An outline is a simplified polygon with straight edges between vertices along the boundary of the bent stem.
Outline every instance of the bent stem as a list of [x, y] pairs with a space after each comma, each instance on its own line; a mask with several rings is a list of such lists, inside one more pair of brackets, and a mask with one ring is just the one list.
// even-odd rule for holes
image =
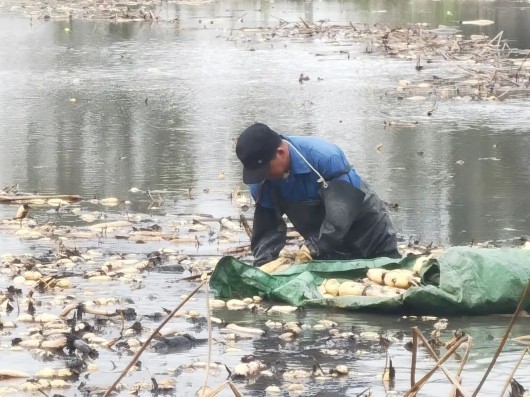
[[205, 297], [206, 295], [207, 318], [208, 336], [208, 356], [206, 370], [206, 374], [203, 387], [201, 389], [201, 394], [204, 394], [207, 389], [209, 375], [211, 363], [212, 341], [212, 336], [211, 317], [210, 306], [209, 293], [208, 282], [205, 285], [206, 292]]
[[498, 357], [502, 351], [505, 344], [519, 314], [523, 308], [530, 293], [530, 280], [529, 280], [521, 298], [519, 302], [516, 310], [512, 317], [504, 336], [499, 345], [486, 372], [474, 393], [473, 392], [472, 397], [476, 397], [481, 389], [493, 367], [495, 364]]
[[203, 392], [202, 390], [198, 393], [199, 397], [214, 397], [216, 396], [228, 385], [230, 388], [235, 397], [243, 397], [235, 385], [235, 384], [230, 381], [226, 381], [221, 384], [217, 386], [213, 389], [209, 391], [205, 391]]
[[110, 394], [127, 373], [136, 363], [141, 355], [145, 350], [149, 344], [152, 340], [159, 332], [171, 319], [184, 304], [196, 293], [197, 293], [204, 284], [208, 281], [204, 280], [171, 312], [168, 316], [152, 333], [144, 343], [135, 355], [131, 361], [120, 375], [116, 381], [108, 388], [103, 397], [108, 397]]
[[[465, 364], [467, 363], [472, 345], [472, 339], [469, 335], [468, 338], [468, 342], [466, 350], [464, 356], [461, 361], [461, 363], [458, 370], [456, 375], [456, 379], [461, 383], [462, 379], [461, 375], [463, 371]], [[456, 387], [453, 386], [451, 394], [452, 397], [458, 397], [459, 395], [457, 391]]]
[[412, 349], [412, 353], [411, 374], [411, 389], [415, 384], [415, 376], [417, 360], [418, 339], [416, 332], [413, 329]]
[[415, 396], [418, 391], [437, 369], [441, 369], [454, 386], [456, 387], [463, 397], [468, 395], [462, 388], [462, 387], [456, 378], [450, 373], [447, 370], [442, 364], [457, 350], [460, 345], [468, 340], [467, 336], [460, 339], [450, 348], [442, 358], [439, 358], [421, 332], [417, 327], [413, 327], [413, 331], [422, 341], [427, 350], [433, 358], [437, 361], [434, 367], [422, 378], [415, 384], [411, 388], [404, 396]]
[[511, 373], [506, 382], [502, 392], [500, 396], [504, 396], [506, 391], [509, 386], [512, 379], [520, 365], [523, 359], [526, 354], [530, 355], [530, 348], [527, 347], [523, 352], [520, 358]]

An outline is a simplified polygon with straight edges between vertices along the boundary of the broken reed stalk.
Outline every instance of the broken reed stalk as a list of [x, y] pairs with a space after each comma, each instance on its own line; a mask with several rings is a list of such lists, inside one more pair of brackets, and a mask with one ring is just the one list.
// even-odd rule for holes
[[500, 55], [499, 50], [500, 45], [502, 36], [503, 35], [503, 31], [502, 31], [500, 32], [499, 32], [498, 36], [499, 36], [497, 41], [496, 48], [497, 55]]
[[240, 222], [242, 225], [246, 233], [250, 240], [252, 240], [252, 230], [246, 218], [242, 213], [240, 216]]
[[497, 96], [497, 100], [499, 100], [506, 95], [512, 91], [508, 89], [506, 90], [501, 94]]
[[499, 41], [503, 34], [503, 31], [500, 32], [493, 38], [489, 41], [488, 45], [492, 45], [495, 41]]
[[232, 391], [235, 397], [243, 397], [243, 396], [239, 391], [233, 382], [229, 381], [228, 384]]
[[460, 392], [460, 397], [465, 397], [468, 395], [463, 389], [459, 382], [442, 364], [453, 355], [453, 354], [460, 346], [460, 345], [468, 340], [468, 337], [466, 336], [457, 341], [446, 353], [442, 358], [439, 358], [428, 342], [420, 332], [418, 335], [425, 345], [428, 351], [435, 360], [437, 360], [436, 366], [425, 376], [425, 380], [421, 379], [418, 383], [421, 387], [432, 374], [439, 368], [443, 371], [446, 376], [451, 382], [456, 389]]
[[207, 271], [209, 272], [189, 276], [175, 280], [176, 282], [183, 281], [191, 281], [195, 280], [200, 279], [206, 274], [206, 276], [210, 276], [213, 272], [214, 271]]
[[213, 389], [209, 391], [205, 391], [203, 394], [200, 390], [200, 393], [197, 395], [200, 397], [214, 397], [218, 394], [225, 388], [228, 383], [228, 381], [226, 381], [217, 386]]
[[214, 397], [216, 396], [228, 385], [230, 388], [235, 397], [243, 397], [243, 396], [239, 391], [235, 385], [235, 384], [230, 381], [226, 381], [210, 391], [206, 391], [206, 393], [199, 393], [198, 396], [201, 397]]
[[501, 396], [504, 396], [506, 392], [515, 373], [519, 367], [523, 359], [526, 354], [530, 355], [530, 348], [527, 347], [523, 352], [517, 363], [513, 369], [505, 384], [505, 385], [501, 394]]
[[524, 64], [528, 58], [530, 54], [530, 50], [529, 50], [526, 55], [517, 71], [518, 74], [521, 70]]
[[173, 317], [177, 312], [193, 295], [199, 291], [202, 286], [208, 282], [208, 280], [204, 280], [185, 298], [151, 334], [140, 348], [131, 361], [120, 375], [116, 381], [108, 388], [103, 397], [108, 397], [113, 390], [124, 377], [128, 372], [136, 363], [143, 352], [147, 348], [149, 344], [152, 340], [159, 332]]
[[201, 395], [205, 392], [207, 387], [210, 369], [211, 363], [212, 341], [212, 337], [211, 314], [210, 310], [209, 287], [208, 289], [209, 283], [205, 284], [206, 295], [205, 293], [206, 299], [207, 316], [208, 338], [208, 355], [206, 369], [206, 374], [203, 387], [201, 389]]
[[490, 48], [489, 46], [493, 45], [494, 42], [497, 41], [496, 48], [498, 52], [498, 50], [503, 33], [503, 31], [500, 31], [495, 37], [489, 41], [489, 43], [485, 45], [479, 56], [482, 56], [486, 50]]
[[484, 375], [476, 389], [472, 395], [472, 397], [476, 397], [481, 389], [493, 367], [495, 364], [498, 357], [502, 351], [505, 344], [514, 325], [517, 318], [524, 306], [530, 293], [530, 280], [529, 280], [520, 300], [516, 309], [515, 313], [514, 313], [503, 338], [502, 339], [493, 357], [491, 362], [486, 371]]
[[0, 198], [0, 203], [19, 203], [28, 202], [34, 200], [40, 200], [59, 199], [70, 202], [75, 202], [81, 200], [81, 196], [75, 195], [30, 195], [12, 196], [2, 195]]
[[416, 333], [416, 332], [413, 331], [413, 335], [412, 344], [413, 348], [412, 353], [411, 374], [411, 387], [413, 387], [416, 382], [415, 381], [415, 375], [417, 358], [418, 340]]
[[[456, 374], [456, 376], [457, 380], [461, 383], [462, 379], [461, 375], [463, 371], [464, 367], [468, 360], [472, 344], [472, 339], [469, 335], [468, 338], [468, 343], [465, 354], [461, 361], [459, 368]], [[453, 386], [450, 396], [455, 397], [459, 397], [456, 387]]]
[[413, 331], [422, 341], [427, 350], [433, 358], [437, 361], [434, 367], [422, 378], [415, 384], [411, 388], [404, 396], [412, 396], [416, 394], [437, 369], [441, 369], [454, 386], [458, 389], [462, 397], [468, 396], [468, 395], [454, 376], [450, 373], [447, 370], [442, 364], [453, 354], [462, 343], [468, 340], [468, 337], [466, 336], [457, 341], [446, 353], [442, 358], [439, 358], [430, 345], [428, 341], [417, 327], [413, 327]]
[[248, 250], [252, 247], [251, 246], [250, 244], [246, 244], [244, 245], [238, 246], [231, 248], [227, 249], [224, 253], [226, 255], [236, 254], [244, 252], [247, 250]]
[[307, 29], [311, 29], [311, 28], [304, 19], [300, 17], [299, 19], [301, 20]]

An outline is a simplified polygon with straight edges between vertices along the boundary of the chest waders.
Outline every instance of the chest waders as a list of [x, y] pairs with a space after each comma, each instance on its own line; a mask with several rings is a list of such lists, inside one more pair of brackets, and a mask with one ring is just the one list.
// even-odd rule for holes
[[294, 145], [288, 142], [291, 147], [318, 177], [320, 200], [290, 201], [283, 199], [279, 188], [273, 187], [272, 192], [273, 204], [277, 216], [285, 213], [297, 231], [309, 242], [314, 245], [310, 248], [316, 256], [326, 253], [331, 254], [333, 250], [336, 258], [338, 253], [335, 248], [340, 247], [342, 240], [348, 231], [351, 225], [362, 211], [362, 205], [366, 194], [361, 190], [356, 188], [348, 182], [336, 179], [349, 173], [352, 169], [351, 165], [347, 165], [344, 169], [324, 177], [313, 167]]

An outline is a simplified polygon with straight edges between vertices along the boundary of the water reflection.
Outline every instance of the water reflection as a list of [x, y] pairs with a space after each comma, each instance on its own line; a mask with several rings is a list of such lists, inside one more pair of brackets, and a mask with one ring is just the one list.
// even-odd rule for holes
[[[377, 341], [369, 341], [359, 338], [341, 343], [324, 332], [306, 330], [295, 342], [287, 342], [279, 340], [275, 331], [269, 331], [269, 338], [253, 341], [254, 354], [274, 366], [287, 365], [289, 369], [311, 370], [315, 363], [319, 363], [323, 368], [328, 369], [346, 362], [350, 369], [350, 375], [347, 380], [339, 378], [324, 384], [318, 381], [309, 382], [307, 395], [352, 395], [356, 395], [370, 386], [373, 395], [386, 395], [381, 378], [383, 368], [385, 364], [386, 354]], [[405, 344], [411, 340], [411, 328], [416, 326], [428, 338], [434, 323], [393, 316], [382, 316], [315, 309], [311, 309], [303, 319], [294, 315], [267, 316], [274, 321], [296, 321], [302, 324], [314, 324], [321, 319], [334, 320], [342, 331], [365, 332], [374, 332], [396, 340], [390, 347], [388, 352], [396, 369], [395, 389], [402, 393], [410, 387], [411, 353], [405, 349]], [[501, 340], [504, 335], [509, 318], [503, 316], [449, 318], [449, 326], [442, 339], [449, 340], [453, 332], [460, 329], [472, 338], [472, 348], [469, 360], [463, 372], [463, 388], [471, 393], [477, 386]], [[506, 345], [483, 388], [480, 395], [499, 395], [509, 374], [525, 347], [509, 341]], [[437, 371], [422, 389], [421, 395], [436, 396], [450, 395], [451, 385], [441, 371]], [[416, 371], [417, 381], [435, 365], [425, 350], [420, 349]], [[275, 380], [261, 378], [247, 386], [255, 394], [271, 383], [279, 383]], [[513, 337], [525, 334], [529, 322], [527, 318], [521, 318], [513, 329]], [[459, 361], [453, 357], [444, 364], [448, 371], [454, 374], [459, 366]], [[522, 366], [515, 377], [524, 383], [529, 383], [530, 379]], [[231, 315], [219, 310], [217, 314], [230, 321]], [[256, 322], [256, 318], [244, 315], [242, 321]], [[333, 354], [332, 350], [341, 349], [341, 354]], [[439, 352], [440, 357], [446, 350], [442, 348]]]
[[[527, 43], [526, 30], [521, 27], [527, 14], [521, 3], [479, 2], [417, 2], [405, 5], [388, 1], [323, 3], [311, 2], [219, 2], [197, 7], [165, 3], [159, 14], [172, 23], [109, 23], [84, 21], [32, 22], [12, 16], [2, 16], [0, 71], [4, 88], [0, 94], [1, 184], [19, 182], [23, 190], [56, 193], [79, 193], [86, 197], [112, 195], [125, 197], [130, 186], [175, 192], [173, 202], [186, 206], [231, 213], [230, 205], [220, 196], [212, 207], [211, 197], [197, 196], [198, 202], [183, 202], [190, 187], [196, 192], [213, 187], [229, 193], [240, 181], [240, 167], [233, 154], [232, 140], [249, 122], [265, 121], [284, 134], [317, 134], [341, 144], [354, 164], [385, 200], [400, 203], [400, 211], [393, 216], [401, 232], [418, 234], [425, 240], [454, 244], [479, 240], [517, 236], [529, 229], [524, 203], [529, 203], [528, 136], [520, 133], [528, 118], [524, 103], [441, 103], [431, 119], [425, 115], [433, 102], [414, 104], [387, 99], [384, 94], [401, 78], [418, 79], [418, 73], [401, 61], [379, 59], [362, 53], [362, 45], [348, 49], [353, 58], [330, 60], [313, 54], [332, 49], [317, 40], [298, 45], [281, 39], [266, 47], [257, 36], [250, 44], [225, 41], [233, 27], [275, 25], [279, 19], [298, 22], [300, 17], [315, 22], [323, 20], [395, 24], [426, 22], [433, 26], [471, 19], [494, 19], [496, 24], [485, 27], [461, 26], [464, 34], [483, 32], [492, 36], [503, 30], [506, 38], [516, 38], [519, 45]], [[414, 127], [383, 128], [386, 120], [403, 120], [417, 123]], [[296, 77], [303, 72], [313, 79], [300, 85]], [[423, 73], [444, 73], [439, 66], [434, 65]], [[168, 211], [179, 212], [169, 200], [166, 204]], [[216, 178], [222, 169], [227, 177], [223, 182]], [[383, 143], [383, 153], [377, 154], [374, 147]]]
[[[524, 101], [490, 102], [440, 101], [432, 117], [426, 115], [433, 105], [432, 97], [422, 102], [399, 101], [387, 94], [401, 78], [416, 81], [433, 75], [462, 74], [458, 67], [448, 71], [435, 62], [419, 74], [410, 62], [366, 55], [362, 45], [349, 46], [350, 60], [317, 38], [300, 42], [278, 39], [263, 44], [256, 34], [249, 43], [226, 40], [233, 28], [276, 25], [280, 19], [292, 22], [303, 20], [399, 25], [411, 22], [451, 25], [460, 20], [493, 19], [496, 23], [487, 27], [459, 26], [465, 34], [485, 33], [492, 37], [502, 31], [512, 47], [529, 48], [527, 3], [516, 2], [438, 1], [371, 1], [319, 2], [221, 1], [200, 6], [162, 3], [161, 18], [172, 23], [110, 23], [82, 20], [41, 22], [3, 14], [0, 19], [0, 187], [18, 182], [21, 190], [30, 192], [82, 194], [85, 198], [113, 196], [134, 201], [130, 208], [119, 207], [117, 211], [150, 211], [166, 228], [181, 212], [205, 212], [219, 216], [237, 213], [227, 197], [240, 183], [240, 165], [234, 155], [233, 138], [252, 121], [266, 122], [283, 134], [309, 134], [322, 136], [340, 144], [357, 169], [386, 201], [399, 203], [399, 211], [391, 213], [400, 232], [419, 235], [425, 243], [463, 244], [490, 239], [517, 237], [530, 231], [527, 205], [530, 201], [530, 138], [527, 132], [530, 115]], [[470, 365], [470, 384], [477, 383], [504, 331], [505, 318], [450, 318], [451, 327], [465, 329], [478, 343]], [[347, 385], [338, 380], [328, 390], [341, 396], [360, 392], [368, 385], [374, 385], [374, 396], [384, 393], [378, 379], [385, 360], [381, 351], [369, 350], [369, 354], [351, 362], [358, 375]], [[394, 316], [372, 316], [340, 312], [325, 313], [315, 310], [304, 320], [312, 324], [322, 317], [337, 321], [345, 329], [352, 326], [378, 332], [409, 332], [411, 324]], [[274, 355], [306, 369], [312, 362], [309, 352], [291, 348], [278, 352], [276, 348], [247, 341], [239, 345], [243, 351]], [[510, 343], [485, 388], [484, 395], [497, 395], [521, 347]], [[410, 356], [399, 342], [391, 352], [397, 365], [399, 390], [406, 390]], [[150, 210], [146, 190], [159, 190], [165, 199], [160, 209]], [[427, 387], [426, 395], [437, 395], [447, 383], [441, 374]], [[15, 238], [1, 237], [0, 248], [26, 251]], [[161, 295], [160, 305], [174, 305], [173, 284]], [[139, 310], [150, 311], [153, 304], [142, 295]], [[0, 205], [0, 217], [12, 216], [13, 207]], [[514, 335], [526, 334], [527, 320], [514, 330]], [[149, 288], [159, 293], [158, 278], [150, 278]], [[312, 78], [302, 85], [297, 81], [301, 72]], [[201, 250], [218, 253], [219, 247], [203, 245]], [[152, 355], [149, 359], [163, 364], [168, 359]], [[314, 335], [308, 334], [301, 345], [313, 343]], [[239, 358], [223, 356], [232, 367]], [[128, 192], [132, 186], [142, 189], [136, 196]], [[231, 315], [241, 319], [241, 313], [223, 313], [227, 321]], [[250, 316], [242, 320], [253, 325], [256, 319]], [[314, 54], [334, 52], [333, 56], [323, 57]], [[385, 121], [397, 122], [391, 127], [385, 127]], [[146, 246], [135, 246], [144, 255]], [[336, 364], [332, 357], [322, 364]], [[226, 179], [217, 178], [222, 169]], [[124, 248], [116, 240], [116, 250]], [[196, 353], [205, 356], [204, 347]], [[453, 370], [458, 363], [447, 364]]]

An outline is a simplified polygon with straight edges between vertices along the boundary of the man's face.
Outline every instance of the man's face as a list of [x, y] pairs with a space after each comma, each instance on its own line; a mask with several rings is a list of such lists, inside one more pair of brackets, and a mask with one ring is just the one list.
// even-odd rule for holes
[[289, 151], [287, 146], [284, 142], [276, 151], [276, 155], [269, 163], [269, 167], [267, 177], [267, 179], [271, 180], [284, 178], [288, 175], [290, 168], [290, 160]]

